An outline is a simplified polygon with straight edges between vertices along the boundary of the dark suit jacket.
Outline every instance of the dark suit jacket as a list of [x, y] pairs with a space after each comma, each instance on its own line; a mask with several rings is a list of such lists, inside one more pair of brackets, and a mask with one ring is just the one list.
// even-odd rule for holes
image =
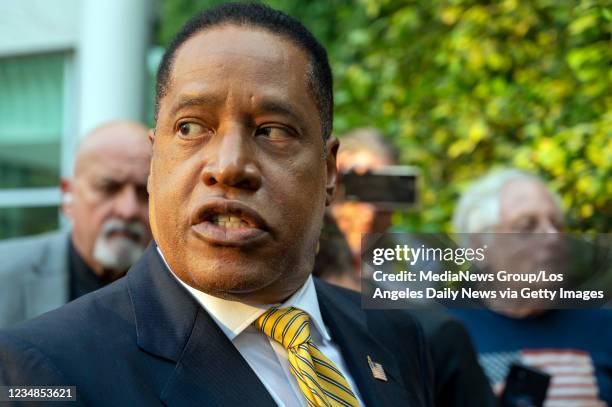
[[[274, 406], [273, 400], [254, 372], [208, 314], [169, 273], [152, 244], [139, 262], [120, 280], [40, 317], [0, 332], [0, 385], [75, 385], [78, 400], [85, 405], [114, 405], [151, 406], [163, 404], [174, 406]], [[322, 315], [334, 340], [338, 345], [363, 399], [367, 406], [432, 406], [431, 369], [420, 325], [406, 313], [361, 310], [359, 295], [315, 280]], [[368, 356], [384, 367], [388, 381], [373, 379], [367, 360]]]

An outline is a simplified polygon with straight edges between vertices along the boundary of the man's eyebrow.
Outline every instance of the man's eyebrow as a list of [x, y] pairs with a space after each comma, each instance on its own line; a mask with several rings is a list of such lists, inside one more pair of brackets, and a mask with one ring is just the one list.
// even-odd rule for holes
[[[264, 99], [258, 102], [256, 107], [260, 112], [269, 113], [274, 113], [290, 117], [293, 120], [297, 123], [302, 123], [303, 119], [290, 104], [283, 101], [268, 99]], [[186, 96], [180, 97], [177, 103], [172, 108], [170, 114], [174, 115], [182, 109], [190, 107], [217, 106], [223, 104], [224, 100], [219, 97], [211, 95], [200, 95], [196, 96]]]
[[98, 185], [103, 186], [118, 186], [126, 184], [133, 184], [137, 187], [146, 187], [146, 182], [134, 182], [130, 180], [123, 178], [115, 176], [103, 176], [97, 181]]
[[103, 185], [122, 184], [124, 181], [120, 179], [115, 176], [103, 176], [99, 178], [99, 184]]
[[196, 107], [216, 105], [222, 103], [221, 98], [215, 96], [207, 95], [199, 95], [197, 96], [186, 96], [180, 97], [176, 105], [172, 107], [170, 114], [173, 115], [182, 109], [189, 107]]
[[281, 101], [266, 99], [268, 100], [263, 100], [258, 104], [257, 109], [263, 112], [270, 113], [275, 113], [291, 117], [294, 120], [300, 124], [303, 119], [295, 111], [290, 104]]

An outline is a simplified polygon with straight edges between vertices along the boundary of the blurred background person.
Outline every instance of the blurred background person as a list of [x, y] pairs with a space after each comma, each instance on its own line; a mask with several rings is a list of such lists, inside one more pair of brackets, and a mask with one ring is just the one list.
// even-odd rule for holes
[[[488, 407], [497, 405], [495, 398], [485, 376], [478, 363], [474, 348], [464, 327], [450, 315], [440, 310], [420, 309], [405, 311], [420, 322], [423, 327], [429, 346], [434, 368], [434, 394], [436, 406]], [[333, 216], [328, 212], [325, 217], [313, 274], [326, 281], [356, 291], [361, 291], [361, 238], [363, 233], [386, 233], [390, 227], [392, 212], [387, 208], [383, 210], [373, 203], [354, 201], [341, 201], [331, 205]], [[341, 172], [355, 171], [358, 175], [397, 164], [397, 151], [378, 130], [368, 128], [355, 130], [341, 138], [338, 154], [338, 167]], [[342, 177], [339, 177], [339, 189], [342, 190]], [[393, 237], [385, 240], [394, 241]]]
[[[340, 174], [352, 171], [361, 175], [388, 166], [397, 165], [398, 151], [391, 143], [387, 141], [382, 133], [376, 129], [370, 128], [361, 128], [352, 131], [342, 136], [337, 156], [337, 163]], [[391, 211], [382, 209], [371, 203], [354, 201], [346, 201], [337, 196], [331, 207], [331, 212], [339, 228], [345, 236], [352, 253], [354, 265], [358, 268], [360, 262], [362, 233], [385, 233], [391, 225]], [[341, 175], [339, 182], [341, 187], [342, 183]]]
[[356, 269], [353, 262], [353, 255], [345, 237], [338, 227], [332, 215], [327, 211], [324, 216], [323, 228], [321, 232], [317, 254], [315, 258], [314, 271], [314, 275], [330, 283], [350, 289], [359, 292], [361, 283], [359, 273]]
[[[504, 304], [484, 302], [485, 309], [456, 309], [451, 312], [464, 323], [470, 333], [479, 354], [480, 361], [491, 383], [498, 393], [502, 393], [511, 365], [519, 364], [536, 368], [551, 376], [546, 395], [545, 406], [600, 406], [612, 403], [612, 311], [605, 309], [546, 309], [538, 302], [508, 302]], [[562, 238], [559, 234], [563, 229], [564, 219], [560, 201], [538, 177], [512, 168], [492, 172], [478, 179], [466, 190], [456, 207], [453, 222], [457, 233], [485, 233], [492, 239], [504, 242], [505, 237], [511, 238], [510, 243], [495, 245], [486, 249], [494, 270], [514, 268], [519, 271], [545, 269], [558, 272], [558, 262], [549, 262], [551, 253], [565, 261], [566, 250], [548, 250], [553, 246], [558, 249]], [[527, 240], [532, 247], [532, 251], [516, 254], [513, 241]], [[542, 268], [542, 264], [553, 264], [552, 268]]]
[[0, 326], [6, 326], [38, 315], [103, 286], [121, 277], [134, 262], [140, 257], [151, 238], [148, 219], [148, 197], [146, 186], [150, 163], [151, 149], [146, 126], [135, 122], [117, 121], [101, 125], [90, 132], [81, 143], [77, 152], [73, 179], [61, 179], [63, 213], [71, 220], [72, 229], [31, 237], [12, 239], [0, 243], [0, 256], [3, 260], [0, 266]]

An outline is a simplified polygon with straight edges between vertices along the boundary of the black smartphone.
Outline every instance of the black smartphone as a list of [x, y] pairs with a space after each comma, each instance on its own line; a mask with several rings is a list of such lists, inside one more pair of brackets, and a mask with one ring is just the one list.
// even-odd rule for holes
[[540, 370], [522, 365], [518, 364], [513, 364], [506, 378], [505, 385], [501, 398], [501, 407], [541, 407], [543, 405], [550, 382], [550, 375]]
[[384, 210], [391, 210], [409, 208], [413, 206], [417, 203], [417, 190], [418, 168], [407, 166], [387, 166], [362, 174], [358, 174], [352, 171], [341, 173], [338, 196], [341, 199], [349, 201], [355, 201], [372, 203]]

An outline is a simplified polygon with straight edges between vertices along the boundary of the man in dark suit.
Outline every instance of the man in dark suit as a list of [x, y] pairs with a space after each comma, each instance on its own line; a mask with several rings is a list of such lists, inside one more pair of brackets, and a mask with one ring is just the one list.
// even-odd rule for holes
[[165, 53], [157, 78], [157, 127], [149, 134], [154, 148], [148, 184], [151, 226], [154, 240], [141, 259], [123, 279], [41, 317], [0, 333], [0, 385], [76, 385], [77, 400], [86, 405], [228, 405], [431, 406], [430, 368], [422, 330], [411, 317], [393, 312], [361, 310], [359, 296], [313, 279], [311, 274], [324, 211], [335, 189], [337, 140], [330, 137], [332, 118], [332, 78], [325, 51], [305, 28], [293, 19], [263, 5], [230, 4], [205, 12], [188, 22]]

